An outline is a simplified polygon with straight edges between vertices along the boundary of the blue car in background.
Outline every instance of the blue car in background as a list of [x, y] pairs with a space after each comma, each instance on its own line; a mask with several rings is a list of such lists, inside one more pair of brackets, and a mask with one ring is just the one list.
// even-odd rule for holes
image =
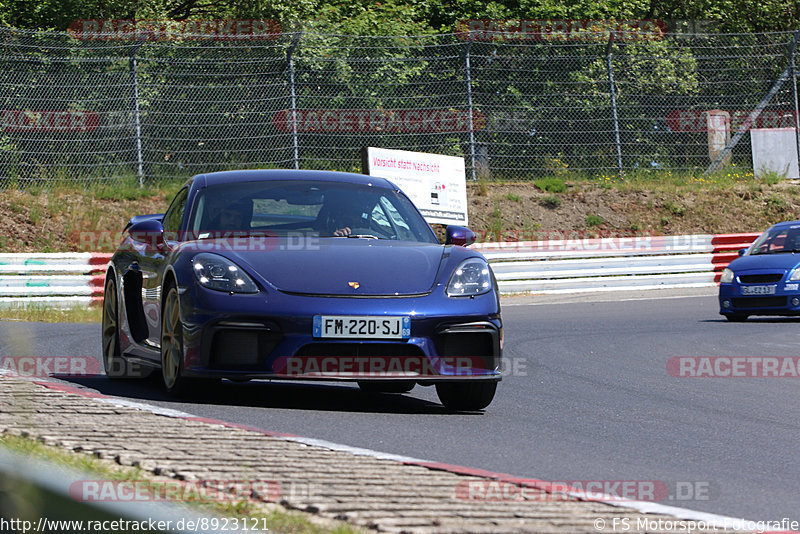
[[179, 190], [165, 214], [134, 216], [123, 231], [122, 242], [108, 265], [103, 304], [102, 345], [106, 374], [112, 378], [137, 378], [159, 371], [165, 388], [174, 393], [196, 390], [210, 380], [244, 381], [256, 379], [356, 381], [362, 389], [373, 392], [403, 393], [418, 385], [434, 386], [443, 405], [454, 410], [478, 410], [490, 405], [501, 377], [502, 321], [496, 280], [483, 255], [467, 248], [476, 238], [466, 227], [448, 226], [444, 245], [404, 193], [387, 180], [356, 174], [320, 171], [254, 170], [210, 173], [193, 177]]
[[790, 221], [776, 224], [768, 229], [748, 248], [739, 251], [740, 257], [731, 262], [721, 275], [719, 293], [720, 313], [731, 321], [743, 321], [752, 315], [792, 316], [800, 314], [800, 240], [800, 221]]

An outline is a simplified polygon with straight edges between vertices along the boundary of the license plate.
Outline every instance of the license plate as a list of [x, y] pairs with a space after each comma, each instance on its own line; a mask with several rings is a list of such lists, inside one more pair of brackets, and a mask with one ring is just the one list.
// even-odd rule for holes
[[756, 286], [741, 286], [741, 291], [743, 295], [774, 295], [776, 291], [776, 285], [758, 285]]
[[408, 339], [410, 335], [410, 317], [396, 316], [385, 317], [381, 316], [313, 316], [313, 338], [345, 338], [368, 339]]

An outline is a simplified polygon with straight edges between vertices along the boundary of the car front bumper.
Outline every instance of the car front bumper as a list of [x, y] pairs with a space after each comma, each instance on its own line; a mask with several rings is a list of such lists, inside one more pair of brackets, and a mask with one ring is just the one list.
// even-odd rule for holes
[[741, 285], [737, 283], [720, 283], [719, 297], [720, 315], [776, 315], [787, 316], [800, 315], [800, 291], [797, 283], [776, 283], [775, 293], [770, 295], [742, 295]]
[[[292, 295], [272, 290], [250, 295], [233, 295], [190, 285], [180, 293], [184, 339], [184, 373], [188, 376], [209, 376], [236, 379], [262, 378], [316, 380], [383, 380], [412, 379], [423, 384], [454, 380], [500, 380], [503, 332], [498, 300], [494, 292], [474, 297], [454, 298], [446, 296], [441, 287], [424, 296], [359, 298]], [[361, 316], [402, 316], [411, 318], [411, 336], [402, 340], [329, 338], [313, 337], [313, 319], [314, 315]]]

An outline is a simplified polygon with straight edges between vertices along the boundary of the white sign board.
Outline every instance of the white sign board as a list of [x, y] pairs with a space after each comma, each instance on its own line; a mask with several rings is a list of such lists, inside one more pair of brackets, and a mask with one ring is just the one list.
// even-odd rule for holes
[[751, 143], [754, 174], [757, 179], [765, 172], [773, 172], [785, 178], [796, 179], [800, 178], [800, 173], [798, 169], [798, 161], [797, 140], [794, 128], [770, 128], [768, 129], [751, 129]]
[[443, 155], [367, 147], [362, 168], [367, 175], [385, 178], [396, 184], [414, 203], [429, 223], [453, 224], [464, 225], [468, 224], [465, 163], [463, 158]]

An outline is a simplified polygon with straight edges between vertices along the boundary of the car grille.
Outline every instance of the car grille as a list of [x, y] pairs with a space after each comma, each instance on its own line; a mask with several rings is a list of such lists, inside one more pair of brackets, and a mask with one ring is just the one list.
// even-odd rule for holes
[[770, 283], [775, 283], [780, 281], [783, 277], [783, 273], [773, 273], [771, 274], [764, 274], [742, 275], [738, 276], [740, 283], [747, 284]]
[[409, 357], [424, 356], [422, 350], [416, 345], [408, 343], [322, 343], [312, 343], [305, 345], [298, 350], [294, 357]]
[[474, 330], [470, 331], [447, 330], [434, 335], [434, 342], [438, 355], [450, 359], [467, 358], [470, 362], [470, 366], [474, 368], [492, 371], [498, 368], [499, 362], [499, 355], [496, 350], [495, 332], [487, 330], [479, 331]]
[[282, 339], [281, 334], [275, 331], [250, 329], [220, 329], [214, 333], [210, 351], [210, 367], [216, 369], [232, 369], [259, 368], [272, 351]]
[[786, 306], [787, 300], [785, 296], [775, 296], [763, 297], [735, 298], [732, 299], [733, 308], [763, 308], [782, 307]]
[[346, 342], [338, 343], [320, 342], [307, 344], [300, 348], [294, 356], [286, 361], [284, 368], [275, 368], [276, 373], [285, 372], [288, 376], [299, 377], [339, 376], [344, 377], [371, 378], [403, 375], [410, 376], [433, 375], [435, 372], [428, 359], [420, 348], [414, 344], [391, 342], [382, 343], [378, 342], [356, 343]]

